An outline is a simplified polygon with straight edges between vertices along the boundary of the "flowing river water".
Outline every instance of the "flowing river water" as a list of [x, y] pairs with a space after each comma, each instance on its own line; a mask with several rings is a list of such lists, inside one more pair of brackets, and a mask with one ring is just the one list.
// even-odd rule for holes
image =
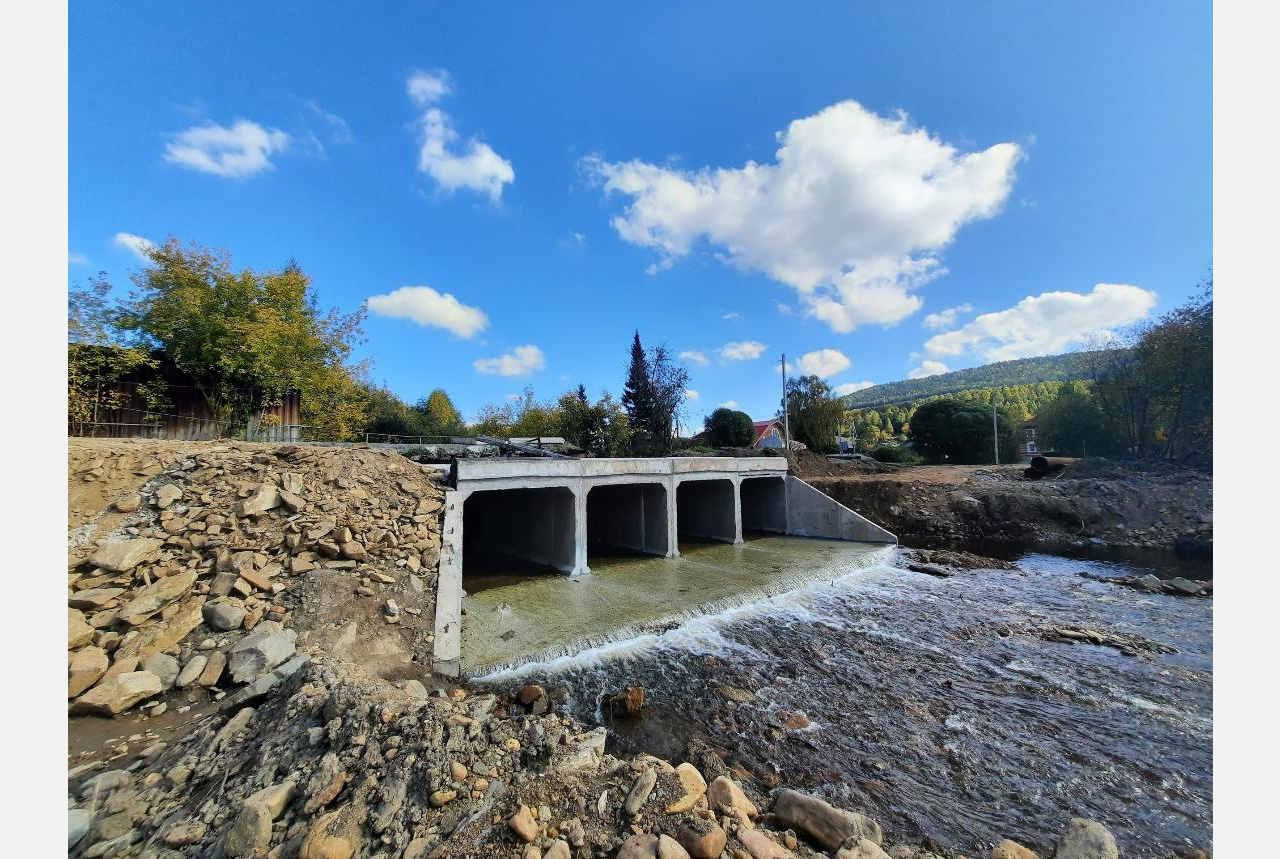
[[[1212, 844], [1212, 600], [1149, 595], [1080, 575], [1190, 574], [1162, 555], [1112, 560], [1030, 553], [1015, 558], [1022, 571], [973, 570], [940, 580], [895, 566], [899, 549], [769, 536], [741, 546], [682, 546], [682, 559], [615, 559], [592, 563], [596, 574], [576, 580], [547, 576], [467, 581], [469, 675], [504, 691], [534, 680], [563, 696], [571, 713], [584, 720], [608, 723], [614, 749], [679, 759], [687, 741], [698, 738], [721, 751], [731, 765], [754, 774], [762, 791], [778, 784], [805, 790], [876, 817], [893, 840], [980, 852], [1005, 836], [1045, 852], [1073, 815], [1102, 821], [1129, 857], [1157, 857]], [[1036, 633], [1064, 624], [1138, 636], [1171, 647], [1174, 652], [1125, 655], [1110, 647], [1046, 641]], [[646, 688], [646, 706], [640, 719], [611, 719], [604, 697], [632, 684]]]

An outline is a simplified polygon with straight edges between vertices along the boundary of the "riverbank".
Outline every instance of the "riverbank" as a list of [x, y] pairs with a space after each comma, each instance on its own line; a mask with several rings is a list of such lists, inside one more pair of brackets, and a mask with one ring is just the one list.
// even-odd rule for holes
[[985, 542], [1052, 550], [1090, 545], [1171, 550], [1211, 558], [1213, 533], [1212, 476], [1210, 472], [1164, 465], [1137, 467], [1096, 460], [1080, 461], [1052, 479], [1030, 480], [1023, 476], [1024, 466], [898, 466], [890, 470], [834, 469], [824, 464], [810, 465], [801, 459], [794, 470], [822, 492], [891, 531], [907, 545], [961, 545]]
[[[1007, 836], [1048, 856], [1063, 837], [1103, 837], [1070, 821], [1080, 815], [1110, 830], [1129, 856], [1167, 858], [1210, 842], [1209, 600], [1150, 595], [1079, 574], [1136, 573], [1068, 561], [938, 572], [905, 570], [895, 549], [869, 567], [820, 560], [789, 589], [763, 590], [725, 609], [667, 621], [642, 642], [615, 639], [595, 651], [527, 662], [469, 685], [449, 684], [429, 672], [432, 585], [440, 543], [441, 489], [434, 473], [391, 453], [235, 443], [72, 442], [69, 447], [69, 701], [74, 711], [120, 715], [73, 717], [68, 777], [70, 845], [73, 856], [488, 857], [732, 856], [925, 859], [987, 856]], [[723, 567], [749, 556], [782, 570], [765, 540], [753, 546], [707, 548]], [[600, 703], [627, 686], [646, 689], [638, 717]], [[1133, 795], [1134, 783], [1111, 777], [1137, 767], [1148, 811], [1116, 798]], [[578, 581], [584, 600], [626, 580], [602, 575]], [[956, 560], [938, 553], [912, 561], [927, 568]], [[508, 583], [483, 594], [498, 607]], [[789, 788], [811, 798], [782, 799]]]

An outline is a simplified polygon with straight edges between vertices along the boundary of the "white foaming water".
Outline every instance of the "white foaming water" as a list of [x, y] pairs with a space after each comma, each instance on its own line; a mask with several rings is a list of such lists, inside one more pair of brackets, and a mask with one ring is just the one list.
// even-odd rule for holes
[[[698, 655], [762, 657], [754, 648], [726, 637], [721, 631], [738, 622], [766, 617], [779, 624], [794, 623], [819, 624], [838, 631], [856, 627], [819, 610], [813, 605], [819, 598], [881, 575], [901, 575], [903, 571], [885, 562], [847, 571], [836, 578], [811, 582], [792, 590], [770, 596], [751, 595], [740, 601], [730, 600], [701, 608], [680, 617], [645, 625], [645, 629], [624, 626], [602, 640], [581, 642], [510, 664], [499, 665], [473, 677], [478, 682], [503, 683], [532, 674], [548, 675], [594, 667], [607, 662], [656, 650], [669, 650]], [[661, 631], [651, 631], [656, 626], [666, 626], [674, 622], [679, 624]]]

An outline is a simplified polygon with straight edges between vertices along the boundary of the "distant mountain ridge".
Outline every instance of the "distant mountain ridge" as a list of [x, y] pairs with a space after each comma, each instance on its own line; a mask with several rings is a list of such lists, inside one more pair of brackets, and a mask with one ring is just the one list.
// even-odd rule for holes
[[952, 394], [974, 389], [1031, 384], [1044, 382], [1081, 380], [1089, 377], [1088, 363], [1092, 352], [1076, 352], [1050, 356], [1035, 357], [999, 362], [918, 379], [912, 379], [876, 385], [845, 396], [846, 408], [852, 409], [875, 408], [896, 404], [903, 404], [930, 397]]

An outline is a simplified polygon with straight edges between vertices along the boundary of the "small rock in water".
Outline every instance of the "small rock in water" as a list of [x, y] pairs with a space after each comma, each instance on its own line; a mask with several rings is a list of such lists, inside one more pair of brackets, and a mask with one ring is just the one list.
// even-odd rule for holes
[[1060, 838], [1054, 855], [1055, 859], [1118, 859], [1119, 852], [1113, 836], [1101, 823], [1081, 818], [1072, 818], [1067, 829]]
[[1039, 859], [1038, 855], [1029, 849], [1009, 839], [1004, 839], [992, 850], [989, 859]]
[[620, 713], [625, 716], [632, 717], [640, 715], [645, 703], [645, 691], [643, 687], [637, 686], [631, 686], [625, 688], [611, 700], [611, 707], [615, 713]]
[[773, 814], [785, 825], [805, 833], [824, 848], [830, 850], [838, 848], [849, 838], [865, 838], [878, 844], [882, 841], [881, 828], [876, 822], [861, 814], [836, 808], [817, 798], [785, 788], [775, 796]]

